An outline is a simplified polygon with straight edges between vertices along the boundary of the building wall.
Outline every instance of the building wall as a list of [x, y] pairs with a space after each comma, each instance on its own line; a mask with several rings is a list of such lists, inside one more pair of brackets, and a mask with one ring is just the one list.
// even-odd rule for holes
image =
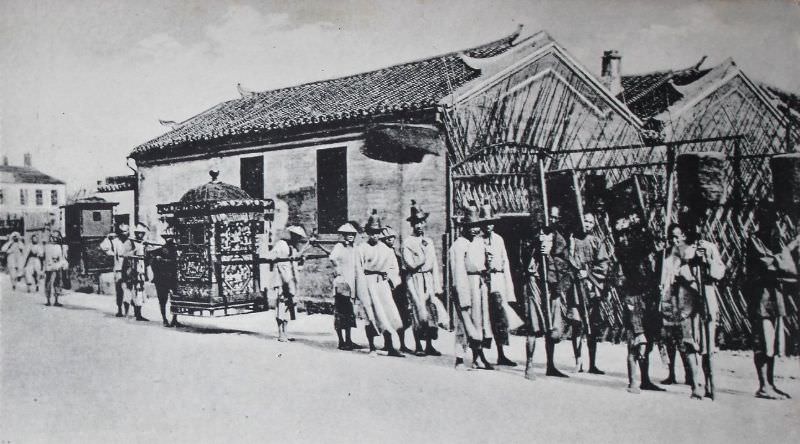
[[131, 221], [134, 217], [134, 191], [119, 191], [117, 192], [100, 193], [97, 195], [109, 202], [114, 202], [119, 204], [114, 207], [114, 215], [128, 215]]
[[[60, 206], [64, 205], [66, 197], [66, 186], [62, 184], [44, 184], [12, 183], [0, 183], [3, 199], [0, 208], [0, 218], [14, 218], [23, 217], [25, 221], [26, 231], [30, 230], [41, 229], [48, 223], [54, 223], [63, 233], [63, 221]], [[42, 205], [36, 205], [36, 190], [42, 190]], [[51, 193], [54, 189], [58, 194], [58, 200], [56, 205], [51, 204]], [[26, 200], [25, 205], [20, 204], [20, 190], [26, 193]]]
[[[143, 165], [139, 167], [139, 191], [140, 219], [157, 232], [162, 229], [155, 205], [176, 201], [189, 189], [209, 181], [208, 170], [212, 168], [220, 169], [220, 181], [240, 186], [240, 157], [264, 156], [264, 196], [275, 200], [277, 206], [272, 240], [287, 237], [285, 226], [299, 224], [310, 234], [317, 228], [317, 193], [316, 188], [317, 150], [346, 147], [347, 153], [348, 219], [364, 224], [373, 208], [377, 209], [384, 225], [390, 225], [399, 232], [402, 238], [410, 234], [410, 227], [405, 220], [409, 214], [411, 199], [416, 199], [426, 212], [430, 212], [428, 233], [436, 242], [441, 257], [445, 220], [445, 157], [428, 155], [419, 163], [402, 165], [370, 159], [361, 153], [363, 139], [295, 148], [270, 150], [271, 146], [264, 146], [261, 152], [151, 166]], [[326, 259], [306, 262], [300, 284], [301, 299], [314, 300], [331, 297], [332, 268]], [[337, 235], [321, 235], [320, 240], [336, 241]], [[321, 253], [312, 247], [310, 254]]]

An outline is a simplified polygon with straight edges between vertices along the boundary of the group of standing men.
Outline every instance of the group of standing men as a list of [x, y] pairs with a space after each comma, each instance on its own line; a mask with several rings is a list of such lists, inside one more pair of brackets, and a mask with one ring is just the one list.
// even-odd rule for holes
[[[335, 276], [333, 283], [334, 295], [335, 327], [339, 341], [338, 349], [350, 350], [362, 348], [352, 341], [350, 331], [356, 327], [356, 300], [367, 323], [365, 328], [371, 354], [376, 354], [375, 337], [382, 336], [384, 340], [384, 350], [389, 356], [403, 357], [404, 353], [419, 356], [441, 356], [440, 352], [434, 347], [433, 342], [438, 339], [438, 328], [447, 312], [441, 300], [442, 292], [442, 280], [433, 240], [424, 234], [428, 215], [412, 201], [411, 213], [407, 220], [412, 228], [412, 234], [405, 241], [399, 252], [394, 248], [398, 234], [392, 227], [382, 225], [375, 209], [363, 228], [368, 240], [358, 244], [354, 244], [360, 228], [356, 222], [345, 223], [336, 230], [343, 238], [327, 253], [334, 266]], [[414, 351], [406, 346], [405, 330], [412, 328], [415, 345]], [[400, 349], [395, 347], [395, 337]]]
[[149, 321], [142, 314], [142, 309], [147, 299], [144, 282], [151, 281], [155, 287], [164, 326], [171, 327], [180, 326], [174, 314], [170, 323], [166, 315], [166, 306], [170, 291], [174, 290], [177, 284], [177, 272], [176, 268], [177, 252], [173, 236], [167, 233], [160, 234], [166, 243], [156, 249], [148, 249], [145, 240], [148, 228], [144, 223], [137, 223], [131, 237], [129, 224], [121, 223], [115, 232], [110, 234], [100, 243], [100, 248], [106, 255], [114, 257], [113, 272], [117, 310], [116, 317], [127, 317], [132, 306], [134, 316], [137, 321]]
[[54, 230], [44, 233], [41, 243], [38, 234], [32, 234], [28, 243], [25, 243], [24, 238], [17, 232], [12, 232], [5, 244], [0, 248], [6, 255], [6, 265], [11, 279], [12, 289], [16, 289], [21, 280], [25, 281], [27, 291], [40, 292], [40, 284], [43, 283], [47, 306], [51, 306], [51, 299], [53, 299], [53, 305], [58, 307], [63, 306], [58, 300], [63, 288], [67, 283], [68, 275], [67, 248], [59, 231]]

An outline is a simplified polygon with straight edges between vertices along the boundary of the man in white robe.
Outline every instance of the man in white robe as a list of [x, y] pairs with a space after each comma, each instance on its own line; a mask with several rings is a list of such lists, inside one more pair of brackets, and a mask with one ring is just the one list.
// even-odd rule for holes
[[25, 259], [24, 255], [25, 247], [24, 241], [18, 232], [12, 232], [8, 240], [2, 247], [2, 251], [6, 253], [6, 265], [12, 284], [12, 290], [16, 288], [17, 282], [24, 277], [24, 263]]
[[329, 254], [329, 258], [333, 264], [335, 275], [333, 283], [334, 299], [334, 325], [338, 338], [338, 349], [343, 350], [352, 350], [360, 347], [351, 340], [351, 329], [356, 327], [356, 321], [353, 301], [357, 297], [356, 278], [356, 250], [354, 244], [358, 231], [349, 222], [338, 228], [337, 232], [342, 236], [342, 240], [333, 247]]
[[[412, 201], [411, 214], [407, 220], [412, 226], [412, 235], [403, 240], [402, 255], [406, 273], [406, 282], [414, 336], [416, 345], [415, 354], [419, 356], [441, 356], [440, 352], [433, 347], [432, 341], [438, 338], [438, 324], [441, 316], [445, 316], [447, 312], [438, 295], [442, 294], [442, 280], [433, 240], [425, 235], [424, 231], [428, 214], [422, 211], [416, 206], [416, 202]], [[423, 352], [421, 340], [426, 340], [426, 346]]]
[[486, 270], [486, 252], [480, 229], [477, 208], [472, 207], [460, 222], [462, 234], [453, 243], [448, 252], [448, 259], [455, 295], [454, 302], [457, 313], [456, 320], [456, 338], [455, 363], [456, 369], [463, 369], [467, 346], [472, 350], [473, 359], [472, 368], [481, 368], [478, 363], [480, 359], [484, 369], [493, 369], [484, 356], [482, 348], [490, 346], [492, 341], [492, 330], [489, 315], [488, 293], [485, 280]]
[[368, 318], [367, 335], [369, 343], [370, 353], [375, 353], [374, 337], [380, 334], [384, 335], [385, 345], [389, 356], [400, 357], [405, 356], [394, 348], [392, 336], [403, 325], [392, 295], [392, 287], [400, 284], [399, 269], [394, 251], [378, 239], [383, 231], [375, 209], [365, 228], [368, 237], [368, 241], [357, 246], [356, 251], [357, 262], [360, 268], [355, 279], [363, 282], [367, 292], [362, 298], [359, 291], [359, 297]]
[[278, 340], [282, 342], [289, 340], [286, 334], [286, 328], [289, 320], [295, 318], [295, 297], [297, 296], [299, 267], [303, 265], [303, 258], [299, 246], [308, 238], [302, 227], [296, 226], [291, 226], [287, 228], [290, 236], [289, 241], [281, 239], [277, 241], [268, 255], [269, 259], [276, 260], [272, 266], [271, 286], [269, 293], [274, 299], [274, 305], [276, 309], [276, 320], [278, 327]]

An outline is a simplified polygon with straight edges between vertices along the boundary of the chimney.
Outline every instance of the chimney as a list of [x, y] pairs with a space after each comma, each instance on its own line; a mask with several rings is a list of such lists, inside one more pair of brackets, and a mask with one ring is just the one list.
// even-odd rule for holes
[[608, 50], [603, 52], [601, 72], [601, 81], [611, 93], [615, 96], [622, 92], [621, 75], [621, 54], [616, 50]]
[[24, 156], [24, 166], [27, 167], [32, 167], [31, 156], [31, 154], [29, 153], [25, 153]]
[[9, 165], [8, 156], [3, 154], [2, 161], [3, 166], [7, 166]]

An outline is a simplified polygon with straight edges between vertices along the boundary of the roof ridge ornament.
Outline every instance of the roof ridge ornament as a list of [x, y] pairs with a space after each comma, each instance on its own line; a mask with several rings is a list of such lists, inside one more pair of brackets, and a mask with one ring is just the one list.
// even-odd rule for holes
[[215, 169], [211, 169], [210, 171], [209, 169], [209, 175], [211, 178], [211, 183], [217, 183], [219, 182], [218, 177], [220, 173], [219, 170]]
[[242, 98], [244, 98], [252, 96], [255, 94], [253, 91], [243, 87], [241, 83], [237, 83], [237, 90]]

